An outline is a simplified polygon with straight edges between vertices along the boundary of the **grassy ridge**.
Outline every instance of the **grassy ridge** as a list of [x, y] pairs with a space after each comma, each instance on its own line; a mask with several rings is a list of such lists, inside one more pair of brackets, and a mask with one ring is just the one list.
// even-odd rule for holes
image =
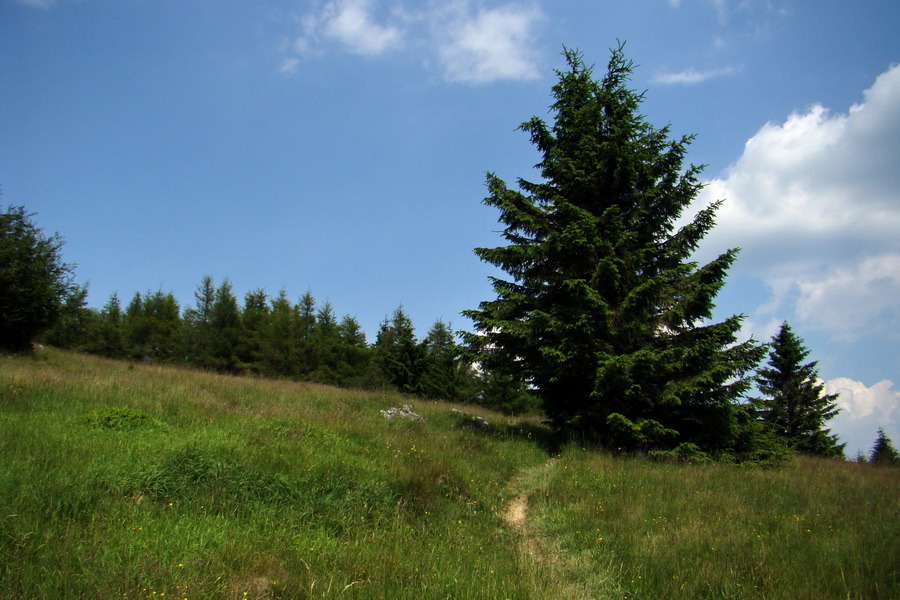
[[[898, 471], [841, 463], [801, 460], [784, 469], [747, 471], [731, 466], [690, 467], [619, 459], [570, 447], [550, 463], [537, 425], [467, 408], [493, 423], [488, 431], [471, 425], [444, 404], [415, 401], [414, 408], [427, 422], [386, 421], [378, 411], [409, 402], [409, 398], [285, 382], [236, 378], [150, 365], [132, 365], [48, 350], [31, 357], [0, 357], [0, 598], [389, 598], [849, 598], [897, 597]], [[502, 517], [506, 503], [521, 491], [530, 492], [532, 525], [559, 559], [530, 555]]]

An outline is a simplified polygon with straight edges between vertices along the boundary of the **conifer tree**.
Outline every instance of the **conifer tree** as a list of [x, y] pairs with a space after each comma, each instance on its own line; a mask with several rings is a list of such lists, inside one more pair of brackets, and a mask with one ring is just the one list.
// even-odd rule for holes
[[286, 291], [282, 289], [276, 297], [272, 299], [266, 326], [262, 338], [260, 353], [262, 366], [266, 374], [274, 376], [289, 377], [296, 377], [299, 372], [298, 364], [299, 348], [298, 323], [299, 319], [295, 308], [288, 299]]
[[211, 368], [214, 364], [212, 347], [214, 334], [212, 324], [212, 313], [216, 295], [216, 290], [212, 276], [206, 275], [202, 279], [194, 294], [196, 303], [194, 307], [186, 308], [184, 316], [186, 343], [187, 360], [199, 366]]
[[100, 311], [98, 319], [96, 337], [92, 345], [88, 350], [109, 357], [122, 357], [126, 352], [123, 325], [123, 318], [120, 300], [117, 293], [113, 293]]
[[376, 336], [375, 353], [377, 364], [384, 378], [401, 392], [409, 394], [416, 394], [420, 392], [420, 378], [422, 365], [421, 356], [421, 349], [417, 343], [412, 322], [401, 305], [395, 310], [390, 319], [385, 319], [382, 323]]
[[242, 326], [240, 310], [237, 300], [233, 293], [230, 281], [226, 278], [215, 290], [214, 300], [210, 311], [209, 320], [211, 331], [210, 357], [212, 368], [232, 372], [237, 372], [240, 362], [237, 356], [242, 333]]
[[460, 360], [461, 348], [456, 344], [452, 328], [441, 320], [437, 320], [426, 336], [421, 345], [422, 366], [420, 384], [421, 393], [426, 397], [450, 401], [454, 401], [459, 399], [465, 379], [465, 370]]
[[260, 289], [250, 291], [245, 294], [243, 308], [241, 315], [243, 326], [238, 355], [243, 365], [257, 373], [262, 372], [261, 357], [263, 338], [269, 317], [269, 307], [265, 291]]
[[785, 321], [772, 339], [768, 367], [759, 370], [759, 390], [767, 396], [761, 400], [760, 418], [769, 425], [775, 434], [784, 440], [792, 447], [802, 452], [832, 457], [842, 456], [844, 445], [838, 443], [837, 435], [832, 434], [823, 425], [839, 412], [834, 401], [838, 395], [823, 395], [824, 383], [819, 380], [815, 361], [803, 364], [809, 353], [802, 341]]
[[64, 241], [58, 234], [47, 237], [33, 221], [33, 215], [26, 212], [24, 207], [9, 206], [5, 212], [0, 213], [0, 349], [18, 351], [30, 349], [32, 341], [37, 334], [54, 324], [59, 317], [66, 299], [73, 291], [77, 292], [81, 289], [73, 285], [73, 266], [63, 262], [61, 251]]
[[178, 302], [172, 294], [159, 291], [151, 293], [149, 292], [144, 296], [137, 292], [126, 308], [124, 323], [123, 323], [130, 352], [134, 358], [171, 360], [179, 355], [182, 348], [182, 322]]
[[893, 466], [900, 465], [900, 456], [893, 446], [891, 441], [885, 433], [883, 428], [878, 428], [878, 436], [874, 444], [869, 458], [869, 462], [876, 465]]
[[553, 124], [536, 117], [520, 125], [540, 152], [539, 182], [520, 180], [516, 191], [495, 175], [488, 174], [486, 204], [500, 209], [506, 246], [474, 250], [481, 259], [504, 270], [510, 278], [491, 280], [497, 297], [464, 314], [474, 321], [477, 331], [465, 336], [486, 369], [498, 369], [530, 385], [540, 397], [546, 414], [560, 431], [584, 433], [609, 446], [628, 448], [667, 448], [689, 441], [709, 450], [730, 448], [737, 433], [734, 404], [751, 385], [747, 375], [765, 352], [754, 340], [735, 344], [742, 317], [736, 315], [716, 324], [710, 321], [715, 298], [738, 251], [733, 248], [700, 268], [689, 259], [712, 226], [718, 202], [702, 210], [679, 229], [675, 224], [700, 190], [699, 167], [681, 168], [691, 136], [670, 140], [668, 127], [654, 128], [638, 111], [644, 97], [627, 87], [633, 68], [620, 46], [613, 51], [605, 76], [598, 82], [578, 51], [564, 50], [568, 69], [558, 73], [558, 82], [553, 88]]

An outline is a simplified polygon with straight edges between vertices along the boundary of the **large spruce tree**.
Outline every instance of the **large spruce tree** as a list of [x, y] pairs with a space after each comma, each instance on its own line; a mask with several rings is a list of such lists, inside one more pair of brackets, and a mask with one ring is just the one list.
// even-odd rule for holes
[[786, 321], [772, 339], [768, 367], [759, 370], [759, 390], [768, 397], [762, 398], [760, 414], [763, 421], [770, 426], [773, 432], [790, 446], [802, 452], [831, 457], [843, 456], [844, 444], [838, 444], [837, 435], [831, 434], [825, 426], [825, 422], [836, 416], [839, 411], [834, 402], [838, 395], [824, 395], [824, 383], [819, 380], [815, 361], [803, 364], [810, 352], [805, 347], [802, 339], [793, 332]]
[[679, 228], [675, 224], [700, 190], [699, 167], [681, 168], [691, 136], [670, 140], [669, 127], [655, 128], [638, 112], [643, 96], [627, 87], [633, 68], [620, 46], [612, 52], [606, 75], [598, 82], [578, 51], [564, 50], [567, 65], [553, 88], [553, 125], [535, 117], [521, 125], [541, 154], [539, 182], [518, 181], [520, 191], [512, 190], [499, 178], [488, 173], [486, 204], [500, 209], [507, 246], [475, 249], [478, 256], [508, 273], [511, 279], [492, 279], [497, 297], [464, 314], [474, 321], [477, 331], [467, 336], [485, 368], [501, 370], [527, 381], [540, 396], [546, 414], [561, 431], [586, 433], [608, 446], [633, 449], [670, 448], [692, 442], [707, 450], [730, 449], [737, 436], [736, 402], [751, 385], [745, 375], [761, 360], [765, 350], [752, 340], [735, 344], [742, 317], [735, 316], [718, 323], [709, 322], [715, 298], [738, 251], [732, 248], [708, 264], [699, 267], [689, 259], [706, 233], [713, 227], [716, 202]]

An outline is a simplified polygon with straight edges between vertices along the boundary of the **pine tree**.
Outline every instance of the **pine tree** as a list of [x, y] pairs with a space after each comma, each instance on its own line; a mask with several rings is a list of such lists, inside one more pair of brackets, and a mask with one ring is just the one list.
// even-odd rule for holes
[[263, 339], [270, 315], [267, 295], [263, 289], [250, 290], [245, 294], [243, 308], [241, 315], [243, 326], [238, 355], [241, 363], [252, 371], [258, 373], [262, 372], [261, 358]]
[[212, 313], [216, 295], [216, 290], [213, 278], [207, 274], [202, 279], [195, 292], [195, 306], [185, 310], [184, 318], [186, 339], [185, 344], [188, 361], [200, 367], [214, 368], [213, 349], [213, 340]]
[[412, 322], [401, 305], [394, 312], [390, 318], [383, 321], [376, 336], [375, 349], [376, 362], [384, 378], [400, 392], [410, 394], [416, 394], [420, 392], [420, 380], [422, 364], [421, 355], [421, 349], [417, 343]]
[[33, 222], [33, 214], [27, 213], [24, 207], [9, 206], [6, 212], [0, 213], [0, 349], [15, 351], [29, 350], [35, 336], [55, 323], [62, 311], [64, 303], [70, 294], [81, 289], [73, 284], [73, 266], [63, 262], [61, 251], [64, 241], [58, 234], [48, 237]]
[[230, 281], [226, 278], [215, 290], [214, 300], [210, 310], [209, 321], [211, 331], [210, 350], [210, 362], [212, 367], [216, 369], [231, 372], [235, 372], [239, 370], [240, 361], [237, 355], [242, 335], [242, 326], [240, 310], [237, 300], [233, 293]]
[[122, 357], [126, 352], [123, 324], [123, 317], [120, 300], [117, 293], [113, 293], [100, 312], [97, 339], [90, 351], [114, 358]]
[[900, 465], [900, 455], [894, 448], [891, 441], [885, 433], [883, 428], [878, 428], [878, 436], [874, 444], [868, 461], [873, 464], [887, 466], [893, 466]]
[[837, 437], [824, 428], [824, 423], [832, 418], [839, 412], [834, 401], [838, 395], [823, 395], [824, 385], [818, 378], [815, 361], [803, 364], [809, 353], [802, 341], [785, 321], [772, 339], [768, 367], [759, 370], [759, 389], [766, 397], [761, 400], [760, 418], [771, 426], [772, 430], [792, 447], [802, 452], [832, 457], [842, 456], [844, 445], [838, 443]]
[[497, 298], [463, 314], [474, 320], [478, 332], [465, 336], [487, 370], [499, 369], [534, 387], [546, 413], [560, 431], [587, 433], [608, 446], [633, 448], [670, 447], [689, 441], [707, 449], [728, 449], [736, 437], [735, 403], [751, 385], [745, 374], [753, 369], [765, 352], [754, 340], [735, 344], [742, 317], [710, 323], [715, 298], [738, 251], [729, 250], [702, 268], [688, 260], [712, 226], [718, 202], [701, 211], [677, 231], [676, 222], [700, 190], [699, 167], [681, 168], [691, 136], [669, 140], [669, 128], [653, 128], [638, 111], [643, 97], [626, 87], [634, 67], [620, 47], [612, 52], [606, 75], [598, 82], [578, 52], [565, 49], [568, 70], [557, 72], [559, 79], [553, 90], [553, 125], [535, 117], [520, 126], [543, 156], [537, 166], [543, 179], [535, 183], [519, 179], [520, 191], [512, 190], [494, 174], [488, 174], [486, 204], [500, 209], [506, 246], [474, 250], [481, 259], [506, 271], [511, 279], [492, 278]]
[[137, 292], [126, 308], [123, 325], [130, 354], [135, 358], [171, 360], [179, 356], [183, 348], [182, 339], [182, 323], [178, 302], [172, 294], [159, 291], [151, 293], [149, 292], [144, 296]]
[[461, 348], [456, 344], [452, 328], [441, 320], [437, 320], [421, 343], [422, 368], [421, 370], [420, 387], [422, 395], [431, 398], [449, 401], [459, 401], [465, 378], [465, 368], [461, 361]]
[[265, 329], [261, 337], [260, 360], [262, 368], [267, 375], [285, 377], [296, 377], [299, 373], [298, 363], [299, 349], [298, 323], [299, 319], [295, 308], [287, 297], [286, 291], [282, 289], [277, 296], [271, 300], [271, 305]]

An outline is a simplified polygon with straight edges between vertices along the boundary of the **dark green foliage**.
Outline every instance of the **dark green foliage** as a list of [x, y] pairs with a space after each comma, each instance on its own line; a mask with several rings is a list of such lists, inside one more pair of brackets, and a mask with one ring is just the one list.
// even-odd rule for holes
[[423, 366], [422, 351], [417, 343], [412, 322], [400, 305], [394, 312], [391, 318], [383, 320], [376, 338], [375, 347], [375, 359], [381, 372], [389, 383], [403, 393], [412, 394], [420, 394], [420, 377]]
[[86, 350], [101, 355], [115, 358], [124, 357], [126, 350], [123, 315], [118, 295], [114, 293], [100, 312], [95, 322], [94, 330]]
[[475, 388], [474, 401], [478, 405], [510, 415], [540, 412], [540, 399], [520, 380], [498, 370], [477, 373], [473, 375], [471, 386]]
[[58, 317], [53, 325], [42, 338], [48, 344], [62, 348], [76, 348], [82, 346], [96, 327], [96, 322], [97, 315], [87, 307], [87, 299], [88, 289], [87, 285], [79, 286], [73, 285], [64, 300]]
[[885, 433], [883, 429], [879, 427], [878, 432], [878, 436], [869, 455], [869, 462], [876, 465], [889, 466], [900, 466], [900, 456], [893, 446], [891, 441]]
[[182, 322], [178, 302], [171, 293], [164, 293], [160, 290], [156, 292], [149, 292], [144, 296], [137, 292], [126, 308], [123, 323], [123, 327], [130, 354], [133, 358], [144, 359], [173, 360], [179, 358], [182, 348]]
[[738, 251], [732, 249], [702, 267], [688, 260], [710, 228], [719, 203], [714, 203], [677, 230], [676, 223], [699, 192], [699, 167], [681, 168], [691, 137], [670, 140], [668, 126], [657, 130], [637, 112], [643, 97], [626, 87], [633, 68], [620, 47], [613, 51], [605, 77], [597, 82], [577, 51], [565, 50], [568, 67], [554, 87], [553, 125], [535, 117], [521, 125], [541, 154], [539, 183], [518, 180], [520, 191], [511, 190], [496, 175], [488, 174], [486, 204], [500, 209], [507, 246], [475, 249], [479, 257], [509, 273], [510, 279], [492, 279], [497, 298], [464, 313], [475, 322], [477, 333], [465, 336], [486, 371], [500, 371], [534, 387], [551, 422], [561, 431], [587, 435], [612, 448], [670, 449], [688, 441], [706, 451], [732, 448], [738, 434], [734, 404], [751, 385], [746, 375], [761, 359], [765, 350], [752, 340], [735, 344], [742, 317], [734, 316], [719, 323], [710, 323], [715, 298]]
[[59, 317], [69, 295], [82, 289], [73, 285], [73, 266], [62, 262], [61, 249], [64, 242], [58, 234], [48, 237], [34, 223], [31, 215], [21, 206], [11, 206], [4, 213], [0, 213], [0, 349], [16, 351], [28, 350], [35, 336], [55, 323]]
[[243, 324], [242, 334], [238, 345], [237, 354], [242, 365], [252, 372], [261, 372], [261, 352], [264, 333], [270, 314], [267, 296], [264, 290], [258, 289], [245, 293], [244, 304], [241, 316]]
[[461, 401], [466, 379], [466, 365], [461, 359], [461, 349], [455, 342], [454, 335], [451, 327], [439, 319], [434, 324], [421, 344], [421, 352], [423, 364], [420, 381], [421, 394], [427, 397], [449, 401]]
[[803, 364], [809, 353], [802, 341], [785, 321], [771, 343], [768, 367], [759, 370], [759, 389], [766, 397], [761, 400], [760, 417], [771, 429], [791, 447], [802, 452], [829, 457], [842, 457], [844, 445], [838, 443], [837, 435], [832, 434], [823, 425], [839, 412], [834, 401], [838, 395], [823, 395], [824, 384], [818, 377], [815, 361]]
[[236, 298], [233, 293], [230, 281], [226, 278], [216, 290], [215, 297], [210, 317], [212, 336], [210, 350], [212, 367], [219, 371], [240, 372], [240, 361], [237, 354], [242, 333], [242, 321], [240, 309]]
[[82, 423], [89, 426], [104, 429], [122, 431], [130, 431], [140, 429], [154, 429], [163, 426], [160, 421], [141, 411], [125, 407], [109, 407], [92, 412], [81, 419]]

